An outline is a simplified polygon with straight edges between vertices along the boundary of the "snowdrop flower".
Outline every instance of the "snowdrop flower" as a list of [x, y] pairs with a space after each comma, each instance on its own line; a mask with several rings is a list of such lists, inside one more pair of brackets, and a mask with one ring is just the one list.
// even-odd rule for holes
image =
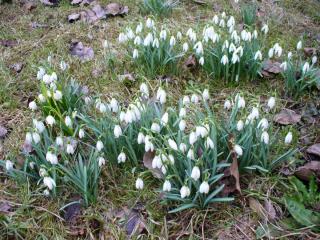
[[44, 73], [46, 73], [44, 68], [40, 67], [37, 69], [39, 69], [37, 73], [37, 78], [38, 80], [42, 80], [44, 75], [46, 74]]
[[136, 34], [138, 34], [142, 32], [143, 28], [143, 24], [141, 22], [137, 25], [136, 30]]
[[102, 142], [102, 141], [99, 140], [96, 144], [96, 149], [99, 153], [103, 148], [104, 146]]
[[181, 108], [179, 112], [179, 117], [182, 118], [186, 116], [186, 109], [185, 108]]
[[38, 121], [34, 119], [33, 122], [34, 125], [38, 132], [41, 133], [45, 130], [45, 127], [42, 121]]
[[151, 131], [158, 133], [160, 133], [160, 129], [161, 131], [160, 126], [159, 124], [154, 122], [155, 123], [152, 123], [151, 127]]
[[159, 42], [158, 38], [155, 38], [152, 44], [152, 47], [157, 48], [159, 48], [160, 43]]
[[57, 146], [63, 146], [63, 138], [60, 136], [56, 137], [56, 138], [55, 142]]
[[140, 86], [140, 92], [147, 97], [149, 97], [149, 91], [148, 87], [146, 83], [142, 83]]
[[30, 162], [29, 165], [30, 168], [33, 169], [34, 169], [35, 165], [35, 162]]
[[129, 110], [125, 113], [124, 117], [124, 121], [128, 124], [133, 122], [134, 114]]
[[205, 142], [205, 147], [208, 149], [213, 149], [214, 147], [214, 143], [210, 137], [207, 137], [206, 141]]
[[282, 48], [277, 42], [274, 46], [274, 53], [278, 56], [276, 57], [281, 57], [283, 49]]
[[254, 58], [255, 60], [259, 60], [262, 61], [262, 54], [260, 50], [258, 50], [255, 54]]
[[237, 49], [236, 47], [232, 42], [229, 47], [229, 53], [235, 52]]
[[268, 128], [269, 126], [268, 120], [266, 118], [262, 118], [259, 122], [257, 126], [258, 128], [262, 128], [264, 130]]
[[47, 101], [46, 100], [43, 94], [39, 94], [38, 97], [39, 101], [43, 103], [43, 102]]
[[40, 135], [36, 132], [34, 132], [33, 134], [32, 132], [32, 137], [35, 144], [38, 144], [39, 143], [41, 139]]
[[68, 116], [66, 116], [65, 119], [65, 125], [70, 128], [72, 127], [72, 121], [70, 117]]
[[243, 155], [243, 151], [241, 147], [241, 146], [236, 144], [233, 149], [234, 151], [237, 155], [239, 157]]
[[192, 178], [196, 181], [200, 178], [200, 174], [201, 176], [200, 170], [198, 166], [194, 166], [196, 167], [193, 167], [191, 174], [191, 178]]
[[209, 91], [208, 89], [205, 89], [202, 94], [202, 96], [204, 100], [208, 100], [210, 98]]
[[235, 25], [235, 20], [233, 16], [230, 16], [230, 17], [227, 22], [227, 27], [231, 27]]
[[224, 109], [229, 110], [231, 108], [231, 104], [230, 100], [226, 100], [224, 103]]
[[264, 34], [267, 34], [269, 30], [269, 28], [267, 24], [264, 24], [261, 30]]
[[269, 144], [269, 136], [268, 132], [264, 131], [261, 136], [261, 142], [262, 142], [267, 145]]
[[149, 18], [148, 18], [146, 22], [146, 26], [149, 28], [153, 28], [154, 26], [154, 20], [153, 20]]
[[220, 19], [219, 26], [223, 28], [224, 26], [225, 28], [225, 20], [224, 19]]
[[285, 72], [287, 69], [287, 62], [285, 61], [281, 63], [280, 68], [282, 68]]
[[302, 70], [303, 74], [305, 74], [309, 71], [310, 67], [309, 63], [307, 61], [303, 66]]
[[233, 63], [231, 64], [237, 64], [235, 63], [240, 62], [240, 58], [236, 53], [235, 51], [232, 56], [231, 62]]
[[199, 60], [199, 63], [202, 67], [204, 64], [204, 57], [201, 57]]
[[183, 153], [185, 153], [187, 149], [187, 147], [185, 143], [181, 143], [179, 146], [179, 150]]
[[197, 103], [199, 102], [199, 98], [198, 95], [194, 94], [192, 94], [191, 98], [191, 102], [196, 104]]
[[316, 64], [317, 60], [317, 58], [318, 57], [314, 56], [312, 58], [312, 64]]
[[287, 144], [287, 145], [291, 143], [293, 138], [292, 132], [288, 132], [285, 138], [285, 144]]
[[126, 159], [126, 156], [124, 152], [122, 152], [118, 155], [117, 159], [119, 164], [120, 163], [125, 163]]
[[177, 39], [180, 40], [182, 39], [182, 33], [179, 31], [177, 34]]
[[53, 95], [53, 98], [57, 101], [61, 100], [62, 98], [62, 92], [58, 90], [56, 90]]
[[105, 165], [105, 161], [106, 162], [104, 158], [103, 157], [99, 157], [98, 160], [98, 164], [100, 168], [102, 165]]
[[92, 100], [91, 97], [90, 98], [89, 96], [85, 97], [84, 101], [85, 99], [85, 104], [87, 105], [91, 103]]
[[66, 62], [65, 61], [61, 61], [60, 64], [60, 68], [63, 72], [64, 71], [66, 70], [68, 66]]
[[162, 29], [164, 30], [161, 30], [160, 35], [160, 39], [162, 40], [166, 40], [167, 36], [167, 34], [166, 30]]
[[296, 46], [297, 50], [300, 50], [302, 47], [302, 41], [299, 41], [297, 44], [297, 48]]
[[201, 136], [203, 138], [207, 136], [208, 134], [208, 129], [206, 127], [202, 126], [197, 126], [196, 129], [196, 134], [198, 137]]
[[253, 34], [253, 38], [256, 39], [258, 38], [258, 34], [257, 30], [254, 30]]
[[158, 101], [162, 104], [164, 104], [166, 101], [166, 92], [161, 88], [159, 88], [157, 92], [157, 96], [156, 97]]
[[68, 145], [67, 143], [66, 152], [71, 155], [75, 152], [75, 150], [72, 144], [69, 143]]
[[258, 108], [254, 107], [253, 106], [251, 113], [250, 114], [252, 117], [252, 119], [258, 119], [259, 117], [259, 112]]
[[138, 144], [140, 144], [144, 143], [145, 137], [143, 133], [139, 132], [137, 139]]
[[107, 108], [105, 104], [101, 103], [99, 103], [98, 106], [100, 113], [105, 113], [107, 110]]
[[210, 187], [207, 181], [203, 181], [200, 186], [199, 188], [199, 192], [201, 193], [208, 194], [209, 192]]
[[47, 189], [46, 188], [43, 192], [44, 197], [45, 196], [49, 196], [50, 194], [49, 190]]
[[35, 101], [31, 101], [28, 106], [29, 106], [29, 110], [30, 109], [33, 111], [37, 110], [37, 105]]
[[105, 39], [102, 44], [103, 48], [107, 49], [109, 46], [109, 44], [107, 40]]
[[241, 108], [245, 108], [245, 101], [243, 97], [239, 96], [235, 99], [237, 100], [237, 104], [239, 109]]
[[229, 60], [227, 56], [225, 54], [221, 59], [221, 63], [224, 65], [228, 64]]
[[30, 144], [31, 142], [32, 144], [32, 134], [29, 132], [27, 132], [25, 138], [25, 142]]
[[270, 97], [267, 103], [267, 105], [269, 109], [273, 109], [275, 106], [276, 101], [274, 97]]
[[40, 176], [43, 177], [47, 175], [47, 172], [44, 168], [40, 168], [39, 173]]
[[51, 126], [55, 124], [55, 120], [53, 116], [50, 115], [46, 117], [46, 123]]
[[142, 179], [141, 178], [137, 178], [135, 185], [136, 189], [141, 190], [143, 189], [144, 185], [144, 183]]
[[166, 126], [168, 122], [169, 117], [168, 112], [165, 112], [162, 117], [161, 120], [161, 124], [164, 126]]
[[195, 158], [193, 149], [190, 148], [188, 151], [187, 155], [187, 159], [188, 157], [189, 159], [194, 160]]
[[165, 180], [164, 184], [163, 185], [163, 191], [166, 192], [170, 192], [171, 190], [171, 184], [169, 180]]
[[193, 145], [197, 140], [197, 136], [196, 132], [191, 132], [189, 136], [189, 141], [190, 145]]
[[133, 52], [133, 56], [132, 54], [133, 59], [137, 59], [139, 57], [139, 53], [137, 49], [134, 49]]
[[122, 130], [120, 126], [119, 125], [115, 125], [114, 130], [114, 134], [115, 138], [119, 138], [122, 134]]
[[180, 131], [184, 132], [182, 131], [184, 131], [186, 127], [186, 123], [185, 120], [181, 120], [179, 123], [179, 127]]
[[183, 45], [183, 51], [186, 52], [188, 51], [189, 47], [188, 43], [186, 41]]
[[119, 109], [119, 105], [117, 100], [114, 98], [112, 98], [110, 102], [110, 108], [112, 112], [117, 113]]
[[10, 160], [6, 160], [6, 162], [5, 167], [7, 171], [11, 171], [13, 168], [13, 164]]
[[56, 185], [55, 181], [50, 177], [44, 177], [43, 180], [43, 184], [50, 190], [52, 190]]
[[190, 190], [187, 186], [183, 186], [180, 190], [180, 194], [182, 199], [183, 199], [189, 196], [190, 194]]
[[119, 43], [123, 43], [127, 41], [127, 37], [126, 34], [122, 33], [120, 33], [118, 39]]
[[274, 54], [274, 48], [270, 48], [268, 52], [269, 59], [270, 58], [272, 58]]
[[203, 48], [202, 42], [201, 41], [197, 42], [194, 46], [194, 50], [195, 49], [197, 54], [200, 55], [202, 55], [204, 53]]
[[127, 29], [127, 37], [128, 39], [132, 39], [136, 36], [135, 35], [131, 28]]
[[216, 15], [215, 15], [212, 20], [214, 23], [215, 24], [217, 25], [219, 22], [219, 17]]
[[287, 56], [289, 60], [292, 58], [292, 52], [289, 52]]
[[136, 36], [134, 40], [134, 45], [140, 45], [142, 41], [140, 36]]
[[178, 149], [178, 147], [176, 143], [173, 139], [169, 139], [168, 142], [169, 145], [171, 149], [175, 150], [176, 152]]
[[170, 46], [174, 46], [176, 44], [176, 40], [174, 36], [171, 36], [170, 41]]
[[151, 151], [152, 153], [154, 151], [154, 147], [153, 143], [149, 141], [145, 141], [145, 152]]
[[153, 35], [150, 33], [149, 32], [144, 40], [144, 43], [143, 43], [146, 47], [151, 45], [153, 41]]
[[46, 154], [46, 160], [52, 164], [54, 165], [58, 164], [58, 160], [57, 156], [50, 151], [49, 150]]
[[45, 74], [42, 79], [42, 81], [46, 84], [50, 84], [51, 82], [51, 76], [47, 74]]
[[162, 162], [161, 158], [157, 155], [153, 158], [152, 163], [152, 168], [157, 169], [155, 168], [159, 168], [159, 170], [162, 166], [163, 165]]
[[237, 123], [237, 127], [236, 125], [237, 129], [237, 131], [242, 131], [244, 127], [244, 122], [241, 120], [240, 119]]
[[184, 106], [188, 106], [190, 104], [190, 100], [189, 96], [184, 96], [182, 102]]

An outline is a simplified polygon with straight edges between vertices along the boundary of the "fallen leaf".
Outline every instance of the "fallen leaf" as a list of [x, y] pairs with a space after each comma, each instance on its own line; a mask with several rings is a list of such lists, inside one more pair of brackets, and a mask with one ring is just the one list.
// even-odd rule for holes
[[26, 140], [22, 146], [22, 149], [23, 153], [28, 154], [32, 152], [33, 151], [32, 144], [31, 144], [28, 142]]
[[118, 75], [118, 76], [119, 81], [123, 82], [121, 81], [127, 81], [127, 80], [131, 81], [135, 81], [135, 79], [131, 73], [126, 73], [128, 74]]
[[309, 147], [308, 148], [306, 151], [307, 151], [307, 153], [319, 156], [320, 158], [320, 143], [317, 143]]
[[10, 213], [10, 211], [12, 207], [8, 202], [2, 202], [0, 205], [0, 213], [6, 214]]
[[70, 224], [74, 224], [80, 216], [81, 212], [81, 204], [78, 202], [73, 202], [75, 203], [71, 204], [64, 209], [64, 219]]
[[0, 139], [2, 138], [6, 138], [5, 137], [8, 132], [6, 128], [0, 125]]
[[286, 125], [295, 124], [301, 121], [301, 115], [297, 114], [295, 111], [288, 109], [285, 108], [281, 110], [280, 113], [276, 114], [274, 117], [274, 121], [282, 125]]
[[320, 161], [311, 161], [305, 164], [305, 165], [300, 167], [296, 170], [294, 174], [299, 178], [302, 180], [307, 181], [309, 181], [312, 176], [316, 176], [320, 181]]
[[304, 52], [308, 57], [309, 55], [309, 57], [317, 54], [317, 49], [315, 48], [304, 48]]
[[17, 73], [20, 73], [23, 67], [23, 63], [18, 62], [20, 63], [15, 63], [9, 66], [10, 69]]
[[17, 45], [19, 43], [15, 40], [0, 40], [0, 45], [4, 46], [5, 47], [13, 47]]
[[264, 62], [262, 68], [263, 72], [262, 70], [262, 75], [266, 77], [269, 77], [271, 73], [272, 74], [277, 74], [281, 72], [282, 70], [281, 66], [280, 68], [281, 63], [274, 61], [268, 60]]
[[97, 15], [95, 16], [99, 19], [107, 17], [106, 16], [106, 12], [101, 6], [97, 4], [98, 5], [94, 5], [92, 8], [92, 11]]
[[271, 201], [266, 199], [264, 203], [264, 208], [268, 216], [268, 219], [271, 220], [275, 220], [277, 216], [276, 211]]
[[59, 0], [40, 0], [40, 2], [47, 6], [57, 6], [59, 4]]
[[73, 5], [78, 5], [79, 4], [84, 5], [88, 5], [94, 1], [95, 0], [72, 0], [71, 3]]
[[69, 15], [68, 16], [68, 22], [71, 23], [76, 22], [74, 21], [80, 20], [80, 14], [78, 13], [74, 13]]
[[105, 9], [106, 10], [106, 14], [109, 15], [113, 16], [122, 15], [128, 14], [128, 10], [129, 12], [128, 6], [123, 6], [122, 4], [118, 3], [111, 3], [107, 5]]
[[73, 42], [72, 44], [71, 42], [70, 51], [71, 55], [79, 57], [82, 61], [88, 61], [93, 59], [94, 57], [94, 52], [92, 48], [90, 47], [86, 47], [81, 43], [83, 42]]
[[192, 54], [192, 56], [191, 54], [185, 62], [184, 65], [185, 68], [190, 69], [196, 67], [197, 63], [195, 56]]
[[31, 1], [27, 1], [29, 2], [26, 2], [23, 6], [25, 10], [30, 11], [31, 11], [37, 7], [36, 3]]
[[156, 168], [155, 170], [152, 166], [152, 162], [155, 155], [155, 152], [153, 152], [149, 151], [145, 153], [143, 157], [143, 163], [146, 168], [150, 171], [155, 178], [162, 179], [164, 176], [160, 169]]
[[136, 210], [134, 209], [130, 212], [126, 226], [126, 231], [129, 236], [133, 236], [137, 234], [140, 234], [145, 228], [146, 230], [146, 225], [145, 220], [142, 215]]
[[267, 216], [266, 210], [264, 208], [261, 203], [257, 200], [251, 197], [249, 199], [249, 205], [252, 210], [256, 213], [258, 214], [258, 215], [261, 219], [265, 219]]

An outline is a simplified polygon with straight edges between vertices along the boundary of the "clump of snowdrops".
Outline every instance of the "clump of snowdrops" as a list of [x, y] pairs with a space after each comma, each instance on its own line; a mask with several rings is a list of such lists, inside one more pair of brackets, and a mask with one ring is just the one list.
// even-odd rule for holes
[[[196, 92], [190, 96], [185, 96], [180, 100], [178, 110], [170, 106], [163, 110], [161, 118], [155, 120], [150, 129], [142, 129], [137, 140], [140, 143], [144, 144], [147, 151], [153, 151], [152, 167], [162, 172], [164, 180], [162, 190], [167, 201], [173, 201], [180, 204], [172, 212], [181, 211], [190, 208], [207, 208], [211, 203], [220, 202], [226, 202], [234, 199], [221, 195], [225, 185], [218, 181], [224, 176], [223, 171], [235, 160], [239, 163], [239, 173], [258, 171], [264, 173], [270, 172], [281, 163], [289, 159], [296, 152], [291, 148], [292, 132], [288, 133], [284, 141], [287, 150], [279, 149], [279, 137], [273, 128], [272, 115], [276, 101], [273, 96], [261, 107], [258, 102], [251, 107], [247, 106], [244, 98], [239, 94], [233, 99], [229, 99], [220, 107], [225, 109], [225, 113], [220, 116], [211, 109], [209, 92], [206, 88], [202, 93]], [[143, 188], [143, 179], [139, 177], [136, 183], [137, 188]], [[147, 146], [152, 145], [152, 150]]]

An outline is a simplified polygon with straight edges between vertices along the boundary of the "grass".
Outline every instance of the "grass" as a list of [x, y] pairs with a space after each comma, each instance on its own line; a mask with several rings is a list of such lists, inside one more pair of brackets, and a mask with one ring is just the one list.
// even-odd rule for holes
[[[82, 8], [69, 5], [68, 1], [62, 1], [58, 8], [45, 7], [37, 1], [37, 8], [29, 12], [16, 3], [0, 5], [0, 39], [18, 40], [18, 45], [12, 48], [0, 47], [0, 123], [9, 129], [10, 133], [4, 140], [0, 140], [0, 158], [17, 156], [19, 162], [23, 162], [19, 154], [24, 135], [24, 130], [31, 120], [27, 106], [28, 102], [35, 97], [37, 92], [36, 67], [51, 54], [57, 63], [62, 59], [70, 64], [70, 73], [80, 82], [104, 97], [115, 96], [123, 100], [127, 99], [139, 86], [138, 82], [146, 80], [154, 86], [159, 82], [146, 79], [141, 72], [135, 72], [131, 64], [122, 62], [124, 51], [116, 41], [118, 34], [125, 26], [144, 20], [137, 3], [141, 1], [124, 0], [120, 2], [129, 6], [129, 15], [123, 18], [117, 17], [100, 21], [95, 25], [77, 22], [70, 25], [66, 19], [67, 15], [78, 11]], [[180, 214], [166, 215], [167, 208], [162, 205], [158, 194], [146, 189], [141, 193], [134, 189], [134, 176], [128, 171], [106, 168], [102, 174], [102, 180], [114, 183], [108, 186], [100, 184], [100, 192], [97, 204], [84, 210], [79, 226], [85, 230], [84, 235], [72, 236], [76, 231], [58, 217], [61, 213], [59, 209], [70, 202], [70, 198], [74, 197], [74, 193], [64, 192], [56, 199], [44, 199], [39, 193], [36, 184], [9, 181], [1, 171], [0, 178], [1, 201], [5, 200], [11, 202], [13, 214], [5, 215], [5, 221], [0, 214], [0, 239], [9, 239], [14, 235], [19, 239], [59, 239], [90, 238], [96, 234], [92, 225], [95, 220], [104, 224], [102, 233], [105, 238], [121, 239], [127, 236], [118, 221], [106, 221], [108, 213], [111, 209], [131, 208], [140, 202], [143, 206], [143, 216], [148, 216], [147, 231], [142, 233], [140, 237], [144, 239], [171, 238], [200, 239], [204, 236], [210, 239], [214, 238], [231, 239], [235, 236], [242, 237], [255, 237], [251, 229], [259, 222], [258, 216], [247, 206], [245, 201], [235, 202], [229, 205], [222, 205], [215, 209], [204, 211], [188, 211]], [[287, 48], [294, 49], [297, 41], [302, 34], [307, 46], [317, 46], [316, 34], [320, 32], [319, 13], [320, 4], [318, 0], [297, 1], [286, 0], [272, 4], [268, 1], [258, 2], [260, 9], [266, 9], [261, 21], [268, 21], [271, 28], [270, 45], [278, 42]], [[181, 76], [172, 78], [168, 85], [172, 91], [171, 101], [174, 101], [189, 88], [196, 84], [210, 85], [212, 96], [218, 103], [222, 103], [226, 96], [240, 90], [254, 100], [258, 96], [265, 97], [275, 94], [279, 97], [283, 96], [282, 83], [279, 79], [265, 80], [258, 79], [252, 83], [242, 83], [236, 86], [231, 84], [227, 86], [218, 81], [211, 83], [205, 74], [195, 74], [185, 71]], [[187, 29], [191, 24], [200, 28], [203, 20], [213, 18], [212, 4], [199, 5], [191, 1], [182, 1], [170, 16], [161, 20], [165, 24], [175, 28]], [[250, 189], [244, 193], [244, 197], [254, 197], [261, 200], [268, 198], [277, 203], [281, 201], [282, 191], [289, 191], [287, 180], [278, 176], [268, 176], [264, 178], [251, 179], [244, 183]], [[93, 48], [95, 52], [95, 59], [84, 64], [69, 55], [69, 44], [74, 38]], [[282, 103], [288, 106], [297, 105], [301, 107], [306, 102], [316, 104], [319, 93], [307, 94], [296, 102], [286, 98], [281, 99]], [[102, 51], [102, 42], [106, 39], [110, 42], [115, 56], [114, 67], [107, 66]], [[228, 1], [218, 0], [214, 3], [229, 14], [235, 12]], [[120, 82], [117, 76], [126, 73], [134, 73], [135, 81]], [[20, 61], [25, 65], [20, 73], [15, 73], [7, 67]], [[320, 129], [315, 126], [310, 129], [314, 139], [320, 136]], [[160, 186], [149, 175], [146, 184], [155, 188]], [[30, 27], [31, 22], [48, 25], [47, 27], [34, 29]], [[95, 78], [92, 73], [96, 69], [100, 74]], [[301, 231], [301, 237], [310, 233]], [[241, 19], [240, 13], [236, 13], [236, 18]], [[104, 5], [110, 1], [99, 2]], [[240, 221], [245, 222], [248, 226], [243, 225]], [[295, 137], [300, 133], [294, 132]], [[241, 226], [242, 233], [237, 227]]]

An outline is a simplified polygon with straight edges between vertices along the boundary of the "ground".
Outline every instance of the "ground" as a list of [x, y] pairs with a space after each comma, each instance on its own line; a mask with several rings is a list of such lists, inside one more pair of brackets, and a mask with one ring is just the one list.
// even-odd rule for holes
[[[71, 6], [67, 0], [62, 0], [58, 7], [47, 7], [39, 1], [35, 1], [36, 9], [27, 10], [23, 1], [0, 4], [0, 40], [12, 40], [18, 42], [11, 47], [0, 46], [0, 124], [9, 130], [4, 139], [0, 139], [0, 160], [14, 155], [18, 162], [24, 162], [20, 152], [26, 127], [30, 124], [31, 118], [27, 104], [37, 95], [38, 83], [36, 77], [37, 68], [51, 55], [57, 63], [62, 59], [70, 64], [71, 75], [81, 83], [89, 87], [92, 92], [98, 92], [105, 96], [115, 96], [120, 99], [126, 99], [139, 87], [139, 83], [144, 78], [127, 64], [123, 64], [120, 56], [125, 52], [117, 42], [118, 35], [125, 26], [141, 21], [146, 18], [139, 11], [140, 0], [124, 0], [118, 1], [129, 7], [129, 15], [101, 20], [93, 24], [77, 22], [69, 23], [66, 17], [72, 13], [77, 12], [86, 6]], [[146, 219], [144, 229], [139, 235], [144, 239], [255, 239], [255, 228], [269, 221], [255, 212], [248, 199], [254, 196], [260, 200], [266, 199], [266, 193], [271, 194], [279, 219], [286, 214], [277, 203], [287, 186], [285, 178], [280, 174], [264, 179], [258, 179], [242, 183], [250, 186], [236, 202], [205, 211], [194, 210], [176, 214], [166, 214], [168, 208], [160, 203], [158, 194], [150, 191], [139, 193], [130, 185], [135, 181], [129, 173], [125, 173], [118, 169], [107, 169], [103, 174], [104, 178], [114, 183], [101, 189], [97, 204], [83, 210], [70, 221], [66, 221], [60, 208], [79, 196], [63, 194], [57, 199], [44, 199], [37, 191], [37, 187], [25, 182], [17, 182], [6, 177], [4, 172], [0, 172], [0, 201], [9, 201], [7, 225], [0, 227], [0, 239], [11, 239], [14, 232], [23, 239], [74, 239], [81, 238], [122, 239], [126, 238], [126, 232], [119, 222], [124, 212], [138, 213], [133, 217]], [[297, 40], [304, 38], [306, 46], [319, 49], [320, 37], [320, 2], [316, 0], [286, 0], [282, 1], [262, 0], [258, 2], [259, 22], [268, 22], [273, 43], [277, 42], [289, 49], [295, 48]], [[319, 93], [310, 93], [296, 100], [284, 96], [281, 82], [276, 78], [260, 80], [235, 86], [225, 86], [219, 83], [211, 85], [212, 97], [220, 101], [225, 96], [240, 89], [252, 98], [266, 97], [275, 92], [283, 104], [301, 113], [308, 111], [313, 107], [319, 112]], [[223, 11], [234, 14], [239, 19], [239, 14], [232, 0], [221, 0], [201, 1], [183, 0], [170, 16], [158, 20], [167, 25], [181, 29], [186, 29], [191, 25], [195, 25], [201, 20], [212, 19], [215, 13]], [[200, 76], [189, 73], [177, 78], [171, 79], [172, 97], [181, 94], [193, 84], [201, 84], [205, 86], [211, 84], [204, 74]], [[315, 122], [308, 125], [300, 124], [298, 131], [300, 135], [299, 144], [301, 149], [309, 144], [320, 140], [319, 113]], [[74, 40], [80, 41], [94, 49], [95, 55], [93, 60], [83, 63], [69, 54], [70, 43]], [[284, 231], [279, 235], [286, 239], [319, 239], [320, 236], [303, 229], [294, 231]], [[106, 64], [102, 44], [106, 39], [110, 42], [115, 58], [115, 64], [112, 68]], [[120, 82], [118, 75], [133, 73], [135, 81]], [[22, 63], [22, 71], [11, 70], [10, 65]], [[105, 5], [111, 1], [99, 0], [100, 5]], [[150, 179], [147, 184], [156, 185], [155, 181]]]

